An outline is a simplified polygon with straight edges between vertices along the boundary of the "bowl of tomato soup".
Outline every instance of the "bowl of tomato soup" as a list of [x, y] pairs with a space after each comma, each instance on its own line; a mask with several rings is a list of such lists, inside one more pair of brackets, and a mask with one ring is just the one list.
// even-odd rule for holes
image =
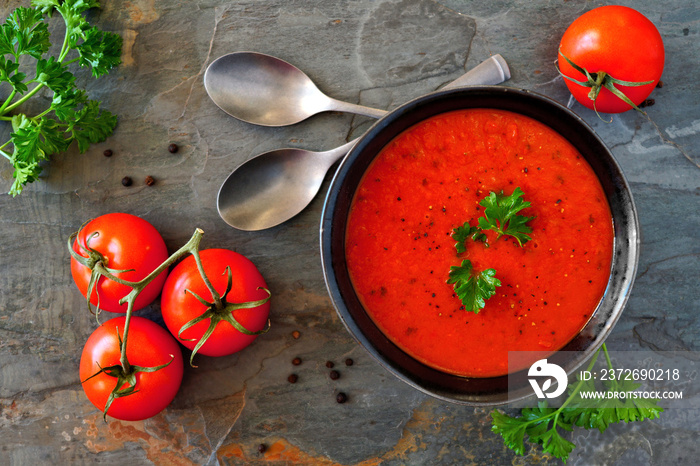
[[[335, 309], [349, 332], [390, 372], [416, 388], [438, 398], [464, 404], [502, 404], [532, 394], [526, 371], [537, 359], [548, 357], [571, 373], [600, 347], [620, 316], [633, 284], [639, 253], [639, 225], [635, 206], [625, 177], [607, 147], [584, 121], [565, 107], [548, 98], [525, 90], [488, 86], [438, 92], [403, 105], [376, 122], [339, 165], [325, 201], [321, 225], [321, 253], [326, 284]], [[466, 278], [459, 290], [449, 274], [454, 268]], [[493, 270], [499, 283], [488, 285], [487, 270]], [[458, 236], [459, 227], [472, 229], [466, 240]], [[507, 208], [526, 201], [511, 218]], [[487, 197], [503, 203], [488, 209]], [[494, 219], [494, 212], [501, 212], [505, 217]]]

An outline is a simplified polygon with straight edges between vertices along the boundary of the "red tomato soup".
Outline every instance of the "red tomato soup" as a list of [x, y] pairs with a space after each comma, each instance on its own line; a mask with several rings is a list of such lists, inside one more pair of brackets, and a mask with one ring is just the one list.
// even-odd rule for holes
[[[488, 377], [508, 374], [508, 351], [555, 352], [571, 340], [585, 326], [603, 295], [610, 274], [613, 246], [613, 227], [611, 213], [598, 178], [578, 151], [563, 137], [539, 121], [512, 112], [489, 109], [467, 109], [434, 116], [403, 132], [382, 150], [369, 167], [353, 199], [346, 232], [346, 256], [350, 277], [363, 306], [380, 329], [398, 346], [418, 360], [441, 371], [468, 377]], [[467, 222], [475, 227], [484, 210], [478, 203], [492, 192], [510, 194], [519, 186], [530, 206], [518, 214], [536, 217], [530, 221], [532, 239], [521, 247], [514, 238], [487, 231], [488, 245], [467, 239], [465, 252], [457, 254], [452, 229]], [[463, 259], [470, 260], [476, 273], [492, 267], [502, 284], [479, 313], [467, 312], [447, 280], [451, 266], [459, 266]]]

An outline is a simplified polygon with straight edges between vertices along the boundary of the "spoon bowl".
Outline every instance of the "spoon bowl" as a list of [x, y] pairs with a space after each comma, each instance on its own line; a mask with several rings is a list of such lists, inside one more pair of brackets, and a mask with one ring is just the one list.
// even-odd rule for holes
[[309, 77], [299, 69], [283, 60], [269, 55], [255, 52], [237, 52], [222, 56], [211, 63], [205, 72], [204, 85], [207, 92], [215, 104], [228, 114], [245, 122], [272, 127], [291, 125], [304, 120], [315, 114], [326, 111], [343, 111], [377, 118], [383, 115], [383, 111], [337, 100], [322, 93]]
[[317, 152], [293, 148], [278, 149], [261, 154], [251, 159], [234, 170], [222, 185], [218, 194], [217, 207], [220, 215], [225, 222], [238, 229], [249, 231], [255, 231], [273, 227], [298, 214], [313, 200], [321, 186], [328, 170], [336, 161], [349, 151], [356, 141], [351, 142], [329, 151]]

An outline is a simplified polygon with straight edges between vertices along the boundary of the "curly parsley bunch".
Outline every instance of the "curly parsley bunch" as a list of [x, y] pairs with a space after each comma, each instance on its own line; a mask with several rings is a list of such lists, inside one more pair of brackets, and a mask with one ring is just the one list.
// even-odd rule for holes
[[[53, 154], [63, 152], [76, 140], [80, 153], [86, 152], [90, 144], [104, 141], [113, 131], [117, 122], [116, 116], [100, 108], [100, 102], [89, 99], [85, 91], [77, 88], [74, 75], [67, 68], [76, 61], [82, 67], [90, 67], [93, 77], [98, 78], [120, 63], [122, 39], [118, 34], [103, 31], [89, 24], [82, 14], [87, 10], [99, 6], [98, 0], [32, 0], [30, 8], [20, 7], [14, 10], [0, 27], [0, 89], [7, 88], [9, 94], [0, 107], [0, 120], [10, 121], [12, 125], [10, 139], [0, 145], [0, 153], [14, 165], [13, 182], [9, 194], [19, 195], [25, 185], [36, 180], [42, 171], [41, 163]], [[20, 106], [43, 88], [47, 88], [54, 93], [50, 105], [41, 113], [32, 116], [16, 111]], [[52, 44], [46, 21], [55, 10], [65, 21], [65, 35], [57, 56], [48, 54]]]

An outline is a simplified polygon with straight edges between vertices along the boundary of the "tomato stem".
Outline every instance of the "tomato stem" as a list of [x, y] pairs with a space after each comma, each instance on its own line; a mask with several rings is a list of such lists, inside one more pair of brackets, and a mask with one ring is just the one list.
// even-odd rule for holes
[[634, 87], [647, 85], [653, 83], [653, 80], [641, 82], [624, 81], [613, 77], [604, 71], [600, 71], [592, 73], [575, 63], [565, 55], [559, 49], [559, 53], [571, 67], [585, 76], [586, 81], [577, 80], [565, 74], [559, 69], [558, 70], [561, 76], [581, 86], [591, 88], [588, 96], [593, 102], [594, 109], [598, 117], [602, 119], [596, 108], [596, 101], [600, 91], [604, 88], [642, 114], [647, 114], [635, 104], [621, 91], [615, 86], [618, 85], [629, 87]]
[[[121, 338], [120, 359], [120, 363], [122, 367], [123, 371], [125, 375], [129, 375], [131, 372], [131, 366], [128, 360], [126, 351], [127, 347], [128, 338], [128, 334], [133, 306], [133, 300], [128, 302], [127, 306], [127, 310], [123, 333]], [[116, 388], [120, 388], [118, 383]]]
[[[188, 242], [184, 245], [161, 264], [148, 275], [138, 282], [130, 282], [119, 278], [110, 273], [103, 273], [107, 278], [132, 288], [130, 293], [120, 299], [119, 304], [127, 303], [133, 303], [137, 297], [150, 282], [186, 254], [191, 254], [195, 256], [195, 261], [199, 256], [199, 246], [204, 232], [201, 229], [197, 228]], [[205, 275], [202, 269], [200, 271], [206, 283], [208, 279]]]
[[209, 324], [207, 329], [193, 349], [190, 358], [190, 366], [197, 367], [193, 363], [194, 357], [200, 349], [206, 342], [220, 322], [226, 322], [243, 334], [248, 335], [258, 335], [266, 333], [270, 327], [270, 321], [268, 320], [266, 327], [258, 331], [252, 331], [247, 329], [240, 323], [235, 318], [233, 314], [236, 310], [254, 308], [262, 305], [269, 301], [272, 293], [267, 289], [259, 286], [257, 290], [263, 290], [267, 295], [264, 299], [239, 303], [228, 302], [226, 298], [231, 290], [232, 284], [232, 275], [230, 266], [225, 268], [228, 275], [227, 287], [221, 300], [221, 307], [218, 309], [214, 303], [210, 303], [192, 291], [185, 289], [185, 292], [190, 294], [202, 304], [208, 308], [205, 312], [184, 324], [180, 329], [177, 336], [182, 340], [187, 340], [192, 341], [181, 336], [184, 331], [193, 326], [205, 320], [209, 319]]
[[216, 310], [220, 310], [224, 308], [224, 304], [221, 296], [215, 289], [207, 276], [204, 271], [202, 262], [199, 253], [193, 254], [196, 265], [199, 272], [206, 286], [210, 292], [212, 296], [213, 301], [213, 305]]

